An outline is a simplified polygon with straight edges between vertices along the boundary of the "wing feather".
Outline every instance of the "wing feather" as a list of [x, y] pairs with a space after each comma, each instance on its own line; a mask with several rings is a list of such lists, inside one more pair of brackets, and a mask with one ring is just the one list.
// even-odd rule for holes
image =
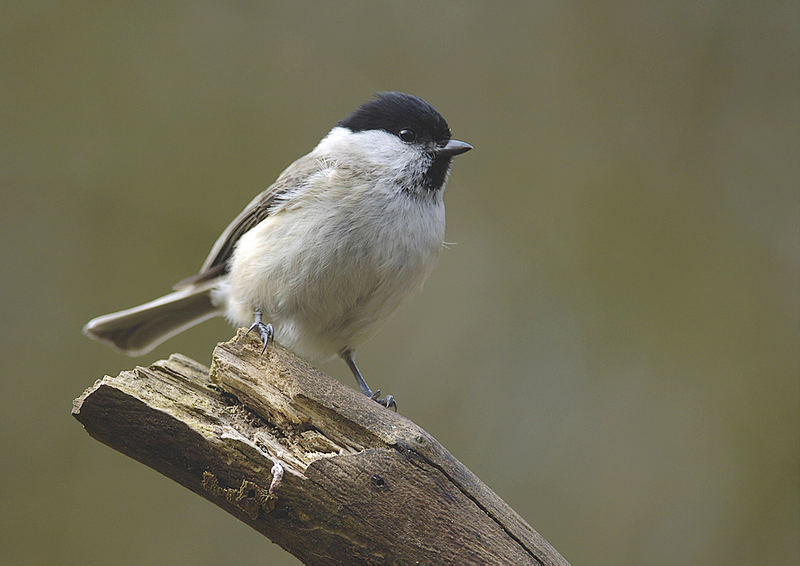
[[309, 178], [316, 172], [320, 170], [321, 163], [309, 154], [299, 159], [287, 168], [271, 186], [255, 197], [233, 221], [229, 224], [216, 241], [198, 273], [182, 280], [173, 286], [176, 290], [221, 276], [228, 271], [228, 261], [232, 255], [236, 244], [243, 234], [247, 232], [269, 216], [274, 205], [280, 200], [289, 196], [304, 186]]

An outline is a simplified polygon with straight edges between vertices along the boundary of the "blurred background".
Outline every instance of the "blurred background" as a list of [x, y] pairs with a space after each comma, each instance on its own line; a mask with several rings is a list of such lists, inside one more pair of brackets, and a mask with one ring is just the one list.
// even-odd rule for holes
[[[80, 335], [88, 318], [153, 299], [196, 270], [224, 226], [293, 159], [310, 150], [334, 123], [377, 90], [412, 91], [433, 103], [474, 151], [457, 159], [446, 193], [449, 248], [420, 296], [413, 300], [358, 355], [369, 382], [396, 396], [402, 412], [428, 430], [575, 564], [641, 565], [800, 564], [800, 164], [800, 5], [795, 2], [616, 2], [339, 2], [333, 3], [223, 2], [4, 2], [0, 22], [0, 162], [2, 275], [2, 356], [6, 398], [0, 415], [3, 465], [0, 561], [5, 564], [296, 564], [296, 559], [217, 508], [158, 474], [91, 439], [70, 415], [71, 401], [97, 378], [181, 352], [207, 364], [214, 345], [234, 332], [222, 319], [199, 326], [141, 358], [130, 359]], [[322, 369], [354, 386], [343, 362]]]

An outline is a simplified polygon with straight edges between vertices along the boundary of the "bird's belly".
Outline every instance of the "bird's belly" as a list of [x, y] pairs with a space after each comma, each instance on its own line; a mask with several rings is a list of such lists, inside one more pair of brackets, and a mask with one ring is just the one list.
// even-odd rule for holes
[[271, 322], [275, 329], [276, 340], [310, 361], [321, 361], [331, 358], [345, 349], [354, 349], [373, 334], [384, 320], [410, 295], [419, 289], [431, 271], [441, 248], [444, 225], [435, 218], [416, 226], [414, 222], [395, 223], [348, 220], [314, 222], [295, 211], [270, 217], [241, 237], [232, 258], [228, 280], [227, 315], [231, 321], [241, 326], [251, 324], [254, 310], [261, 310], [265, 322]]

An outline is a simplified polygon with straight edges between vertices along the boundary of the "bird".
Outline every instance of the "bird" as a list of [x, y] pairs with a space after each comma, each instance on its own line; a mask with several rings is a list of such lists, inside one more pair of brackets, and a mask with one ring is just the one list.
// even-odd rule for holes
[[197, 274], [177, 282], [170, 293], [135, 307], [94, 318], [83, 327], [84, 334], [131, 355], [141, 355], [173, 336], [214, 316], [223, 316], [234, 325], [256, 331], [263, 342], [263, 353], [273, 339], [313, 364], [340, 357], [345, 361], [363, 394], [386, 407], [398, 410], [394, 396], [371, 390], [356, 363], [355, 352], [407, 298], [419, 291], [432, 271], [444, 245], [445, 211], [443, 195], [453, 158], [472, 149], [471, 144], [453, 139], [447, 122], [433, 106], [418, 96], [393, 91], [377, 93], [335, 124], [314, 149], [288, 166], [271, 186], [256, 196], [219, 236]]

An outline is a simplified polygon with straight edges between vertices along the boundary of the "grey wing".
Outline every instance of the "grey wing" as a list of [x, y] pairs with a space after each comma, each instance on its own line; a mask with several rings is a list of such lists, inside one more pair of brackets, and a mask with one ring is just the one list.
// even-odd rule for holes
[[318, 168], [315, 164], [315, 160], [305, 156], [294, 163], [282, 173], [275, 183], [254, 198], [245, 208], [227, 227], [217, 239], [203, 265], [198, 273], [182, 280], [174, 285], [174, 289], [179, 289], [217, 277], [227, 272], [229, 260], [240, 237], [269, 216], [271, 210], [276, 201], [304, 185], [306, 181]]

